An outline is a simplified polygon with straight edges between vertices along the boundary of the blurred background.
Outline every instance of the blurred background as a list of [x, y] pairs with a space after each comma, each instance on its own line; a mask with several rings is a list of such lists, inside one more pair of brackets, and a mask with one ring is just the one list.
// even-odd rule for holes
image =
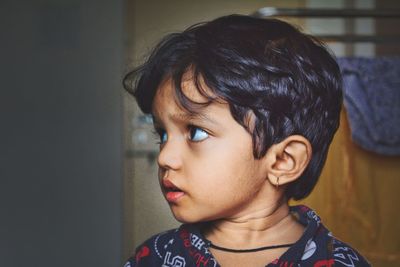
[[33, 266], [37, 267], [58, 266], [122, 266], [122, 113], [121, 81], [124, 58], [123, 47], [124, 9], [122, 0], [100, 1], [76, 0], [41, 0], [15, 1], [1, 0], [0, 5], [0, 58], [1, 64], [0, 123], [0, 266], [5, 267]]
[[[399, 35], [400, 17], [380, 18], [377, 10], [400, 8], [400, 2], [395, 0], [245, 0], [214, 0], [194, 1], [172, 0], [41, 0], [21, 1], [1, 0], [0, 5], [0, 57], [1, 61], [0, 130], [0, 266], [122, 266], [137, 245], [155, 233], [178, 226], [162, 196], [158, 185], [156, 161], [157, 150], [149, 119], [140, 113], [133, 99], [122, 88], [121, 81], [124, 73], [143, 62], [153, 46], [166, 34], [182, 30], [195, 23], [234, 13], [268, 16], [268, 7], [297, 10], [297, 15], [277, 16], [300, 26], [307, 32], [324, 36], [329, 46], [338, 58], [345, 60], [362, 57], [373, 60], [383, 58], [397, 59], [399, 52]], [[302, 201], [316, 210], [333, 233], [359, 250], [376, 266], [400, 266], [400, 218], [397, 205], [400, 201], [400, 156], [391, 150], [374, 151], [354, 141], [353, 106], [344, 106], [340, 128], [334, 140], [321, 179], [310, 197]], [[365, 16], [318, 17], [298, 15], [304, 9], [321, 8], [330, 9], [342, 15], [349, 9], [367, 9], [372, 12]], [[398, 112], [389, 118], [380, 121], [398, 122]], [[378, 76], [388, 73], [392, 68], [384, 65]], [[381, 123], [374, 128], [386, 128]], [[398, 111], [399, 102], [394, 102]], [[390, 83], [399, 85], [397, 80]]]

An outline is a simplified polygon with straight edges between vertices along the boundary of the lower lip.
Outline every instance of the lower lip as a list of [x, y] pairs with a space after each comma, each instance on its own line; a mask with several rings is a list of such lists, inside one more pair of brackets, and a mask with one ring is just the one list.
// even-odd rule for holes
[[168, 202], [172, 202], [173, 203], [177, 202], [180, 198], [184, 196], [186, 194], [183, 192], [169, 192], [167, 193], [166, 194], [166, 198]]

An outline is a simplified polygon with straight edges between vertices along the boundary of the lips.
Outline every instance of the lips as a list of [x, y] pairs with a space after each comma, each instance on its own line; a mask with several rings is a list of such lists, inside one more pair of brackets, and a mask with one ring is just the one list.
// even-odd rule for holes
[[186, 194], [171, 182], [172, 181], [167, 180], [163, 180], [162, 182], [165, 196], [168, 202], [172, 203], [176, 203], [179, 199], [185, 195]]

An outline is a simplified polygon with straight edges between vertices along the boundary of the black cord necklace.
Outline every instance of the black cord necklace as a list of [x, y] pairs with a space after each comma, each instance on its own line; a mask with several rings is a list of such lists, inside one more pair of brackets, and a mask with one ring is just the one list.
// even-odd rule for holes
[[292, 246], [295, 243], [291, 244], [286, 244], [270, 246], [266, 246], [252, 249], [234, 249], [222, 247], [215, 245], [210, 241], [209, 242], [209, 246], [212, 248], [223, 251], [227, 252], [238, 253], [244, 253], [257, 252], [259, 251], [272, 249], [288, 247]]

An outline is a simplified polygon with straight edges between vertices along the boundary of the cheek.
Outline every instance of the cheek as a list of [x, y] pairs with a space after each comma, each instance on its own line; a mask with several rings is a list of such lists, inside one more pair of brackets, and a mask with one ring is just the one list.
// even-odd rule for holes
[[227, 138], [215, 138], [201, 144], [193, 149], [194, 153], [190, 155], [186, 158], [188, 166], [187, 170], [190, 177], [197, 177], [196, 181], [200, 180], [199, 185], [201, 187], [209, 185], [224, 188], [228, 183], [233, 187], [238, 188], [242, 186], [247, 186], [253, 185], [255, 176], [259, 176], [259, 166], [258, 161], [254, 159], [252, 145], [251, 137], [246, 135], [241, 135], [240, 138], [233, 137]]
[[210, 152], [212, 159], [213, 163], [223, 169], [227, 172], [239, 173], [246, 172], [254, 168], [254, 160], [251, 141], [247, 140], [228, 140], [214, 145]]
[[211, 149], [210, 149], [205, 157], [200, 157], [197, 159], [193, 159], [192, 162], [195, 166], [191, 169], [193, 177], [199, 177], [204, 185], [212, 185], [216, 187], [220, 187], [222, 191], [226, 187], [228, 183], [230, 188], [239, 189], [243, 186], [248, 186], [249, 183], [253, 184], [257, 171], [258, 167], [254, 159], [251, 151], [236, 149], [233, 147], [229, 147], [232, 149], [227, 149], [226, 146], [215, 146]]
[[209, 154], [211, 157], [223, 160], [238, 161], [246, 161], [253, 158], [252, 140], [249, 134], [236, 136], [237, 135], [229, 135], [228, 137], [220, 138], [215, 138], [211, 140], [200, 149], [199, 153]]

